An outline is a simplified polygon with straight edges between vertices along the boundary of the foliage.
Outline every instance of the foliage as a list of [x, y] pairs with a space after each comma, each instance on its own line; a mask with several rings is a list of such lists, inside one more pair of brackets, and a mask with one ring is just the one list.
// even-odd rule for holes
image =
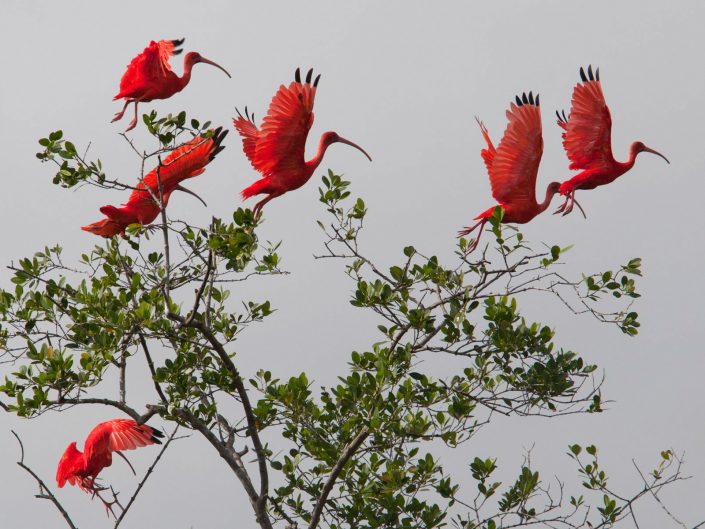
[[[432, 527], [492, 528], [550, 523], [554, 527], [608, 527], [634, 512], [635, 500], [681, 478], [679, 458], [670, 450], [663, 453], [656, 469], [636, 493], [625, 495], [610, 490], [595, 447], [569, 446], [586, 491], [565, 501], [562, 482], [558, 498], [527, 460], [511, 483], [494, 478], [500, 462], [479, 453], [464, 471], [445, 467], [442, 454], [472, 440], [477, 431], [491, 426], [493, 416], [547, 416], [602, 412], [601, 380], [597, 366], [556, 343], [551, 325], [525, 318], [519, 304], [527, 293], [560, 299], [569, 310], [615, 326], [631, 337], [639, 330], [638, 314], [631, 309], [641, 262], [638, 257], [615, 269], [570, 280], [560, 270], [568, 248], [552, 246], [536, 253], [517, 229], [503, 225], [500, 207], [489, 221], [497, 244], [475, 255], [465, 255], [469, 241], [460, 239], [455, 262], [448, 265], [412, 246], [402, 248], [394, 265], [383, 268], [361, 250], [361, 235], [368, 210], [363, 198], [351, 198], [348, 182], [329, 170], [319, 191], [328, 220], [319, 222], [324, 238], [322, 258], [339, 261], [355, 286], [350, 305], [375, 314], [379, 336], [366, 350], [350, 352], [349, 364], [334, 387], [320, 387], [305, 374], [278, 373], [269, 365], [250, 375], [239, 371], [234, 345], [243, 330], [272, 316], [274, 309], [266, 299], [241, 299], [231, 285], [258, 276], [282, 275], [278, 244], [262, 244], [256, 233], [261, 220], [249, 210], [237, 209], [229, 219], [213, 218], [208, 228], [169, 218], [153, 228], [133, 226], [126, 235], [95, 246], [71, 266], [63, 263], [61, 246], [48, 247], [11, 265], [13, 287], [0, 292], [0, 344], [6, 369], [0, 404], [6, 411], [31, 418], [76, 405], [110, 405], [142, 423], [155, 417], [198, 432], [234, 472], [251, 504], [258, 524], [264, 529], [280, 525], [335, 528]], [[39, 158], [59, 166], [53, 182], [66, 188], [86, 184], [118, 189], [131, 187], [106, 175], [99, 160], [89, 162], [59, 130], [40, 140]], [[126, 140], [143, 165], [148, 158], [161, 156], [210, 127], [181, 113], [175, 116], [144, 115], [144, 123], [157, 145], [149, 154]], [[138, 402], [126, 393], [127, 365], [149, 369], [154, 391], [151, 401]], [[254, 466], [242, 459], [247, 450], [255, 454]]]

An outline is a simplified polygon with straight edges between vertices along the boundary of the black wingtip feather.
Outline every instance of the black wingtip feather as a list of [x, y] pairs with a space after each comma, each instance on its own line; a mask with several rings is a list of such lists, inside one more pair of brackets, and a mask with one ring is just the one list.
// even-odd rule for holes
[[517, 105], [519, 107], [523, 105], [522, 101], [521, 100], [518, 95], [516, 96], [515, 97], [515, 101]]
[[184, 43], [185, 39], [186, 38], [180, 38], [182, 39], [177, 39], [171, 40], [171, 42], [175, 47], [179, 47], [180, 46]]
[[297, 83], [301, 83], [300, 70], [300, 68], [297, 68], [295, 72], [295, 80]]
[[588, 76], [589, 80], [593, 81], [595, 80], [594, 77], [591, 64], [590, 64], [588, 68]]
[[307, 73], [306, 78], [306, 84], [310, 84], [313, 72], [313, 71], [312, 67]]
[[313, 86], [313, 87], [317, 87], [319, 81], [321, 76], [321, 74], [318, 74], [314, 81]]
[[587, 78], [584, 70], [582, 66], [580, 69], [580, 75], [581, 79], [583, 82], [587, 82]]
[[538, 108], [540, 106], [539, 95], [538, 93], [536, 96], [535, 103]]
[[601, 80], [600, 79], [599, 72], [599, 66], [596, 70], [595, 75], [597, 81]]

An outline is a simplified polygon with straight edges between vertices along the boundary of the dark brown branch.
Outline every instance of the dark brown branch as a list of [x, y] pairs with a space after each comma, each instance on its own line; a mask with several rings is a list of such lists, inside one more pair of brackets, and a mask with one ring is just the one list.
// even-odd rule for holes
[[234, 377], [233, 383], [243, 405], [248, 426], [248, 432], [252, 440], [258, 463], [260, 476], [260, 492], [258, 500], [260, 509], [265, 510], [269, 486], [266, 454], [258, 433], [256, 419], [245, 387], [239, 371], [221, 344], [208, 326], [199, 320], [191, 320], [188, 324], [186, 318], [176, 313], [169, 312], [168, 316], [172, 321], [176, 321], [183, 325], [197, 329], [206, 338], [217, 353], [225, 366]]
[[163, 411], [163, 407], [155, 405], [147, 405], [147, 411], [141, 415], [135, 409], [124, 403], [110, 399], [100, 398], [65, 398], [61, 397], [55, 401], [48, 401], [46, 406], [60, 405], [100, 404], [117, 408], [134, 419], [139, 424], [143, 424], [153, 416]]
[[34, 496], [38, 498], [50, 500], [60, 512], [71, 529], [78, 529], [71, 519], [69, 515], [44, 482], [31, 468], [24, 464], [24, 448], [21, 440], [17, 433], [13, 430], [10, 431], [15, 437], [20, 445], [21, 453], [21, 457], [17, 464], [19, 466], [31, 475], [37, 482], [40, 488], [40, 494]]
[[334, 467], [329, 477], [322, 490], [312, 515], [311, 521], [309, 525], [309, 529], [316, 529], [328, 497], [334, 486], [335, 482], [346, 464], [359, 448], [369, 434], [369, 429], [366, 425], [358, 434], [344, 449]]
[[204, 422], [185, 409], [181, 409], [176, 412], [178, 416], [193, 428], [202, 434], [218, 452], [221, 457], [225, 460], [242, 484], [254, 510], [258, 524], [264, 529], [273, 529], [265, 504], [257, 493], [246, 469], [241, 459], [242, 456], [230, 446], [220, 440], [208, 427]]
[[143, 349], [145, 356], [151, 375], [154, 385], [156, 391], [160, 398], [162, 402], [166, 404], [167, 400], [164, 394], [160, 385], [156, 380], [156, 372], [153, 361], [150, 354], [148, 346], [143, 334], [140, 333], [139, 336], [140, 343]]

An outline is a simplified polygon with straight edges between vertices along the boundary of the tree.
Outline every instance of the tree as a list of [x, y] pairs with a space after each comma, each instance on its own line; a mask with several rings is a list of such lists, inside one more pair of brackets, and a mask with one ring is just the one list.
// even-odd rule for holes
[[[362, 198], [351, 199], [350, 183], [331, 171], [321, 179], [320, 200], [325, 208], [322, 258], [339, 261], [356, 288], [350, 303], [375, 315], [380, 338], [365, 351], [351, 351], [349, 366], [334, 387], [319, 387], [303, 373], [290, 374], [265, 366], [255, 373], [240, 372], [234, 346], [239, 335], [274, 312], [268, 301], [237, 299], [230, 287], [253, 277], [283, 274], [277, 244], [261, 244], [256, 233], [261, 220], [249, 210], [237, 209], [230, 219], [213, 218], [209, 226], [193, 226], [186, 220], [168, 218], [161, 194], [153, 197], [163, 211], [156, 226], [130, 225], [124, 240], [113, 238], [82, 255], [76, 265], [65, 265], [60, 246], [49, 247], [10, 266], [14, 288], [0, 291], [0, 344], [7, 369], [0, 404], [5, 411], [29, 418], [79, 405], [110, 406], [138, 421], [171, 425], [169, 439], [113, 523], [119, 526], [178, 429], [195, 432], [218, 453], [239, 482], [259, 527], [357, 528], [458, 526], [467, 529], [543, 525], [554, 527], [607, 527], [634, 515], [638, 499], [649, 497], [660, 503], [660, 489], [682, 479], [680, 458], [671, 450], [662, 451], [651, 474], [642, 474], [643, 486], [628, 494], [612, 490], [595, 446], [568, 446], [568, 457], [574, 459], [585, 490], [569, 496], [560, 480], [552, 486], [526, 461], [511, 483], [496, 481], [497, 458], [477, 453], [463, 470], [445, 468], [441, 454], [470, 442], [480, 429], [491, 428], [494, 416], [554, 416], [602, 412], [601, 376], [577, 352], [558, 346], [550, 325], [523, 319], [518, 303], [529, 293], [560, 299], [574, 314], [586, 314], [631, 336], [639, 330], [638, 314], [631, 310], [641, 263], [638, 257], [615, 269], [574, 279], [561, 274], [561, 263], [568, 249], [550, 245], [536, 252], [517, 229], [501, 224], [502, 210], [497, 208], [490, 222], [496, 243], [481, 253], [466, 255], [468, 241], [460, 239], [454, 264], [445, 264], [410, 245], [403, 248], [397, 264], [384, 268], [363, 251], [363, 223], [368, 210]], [[39, 159], [58, 166], [53, 182], [67, 188], [86, 185], [129, 190], [131, 186], [106, 176], [99, 160], [91, 161], [57, 131], [40, 140]], [[185, 112], [160, 118], [153, 112], [143, 120], [158, 146], [148, 154], [124, 137], [138, 155], [142, 170], [197, 135], [207, 134], [211, 124], [187, 119]], [[126, 394], [126, 378], [145, 369], [153, 389], [151, 401], [139, 402]], [[25, 463], [24, 449], [19, 464], [43, 487], [40, 497], [52, 500], [70, 527], [77, 527], [44, 480]], [[254, 454], [254, 464], [247, 463], [246, 453]]]

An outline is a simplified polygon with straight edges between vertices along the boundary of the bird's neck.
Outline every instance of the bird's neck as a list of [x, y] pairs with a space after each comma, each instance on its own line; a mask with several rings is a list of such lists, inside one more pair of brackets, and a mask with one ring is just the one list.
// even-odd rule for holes
[[320, 164], [328, 147], [330, 146], [330, 143], [326, 141], [323, 135], [319, 141], [317, 150], [314, 156], [309, 160], [305, 162], [307, 168], [310, 172], [311, 175]]
[[632, 144], [629, 150], [629, 155], [628, 159], [624, 162], [617, 162], [618, 170], [620, 175], [625, 173], [631, 169], [634, 165], [639, 151], [636, 150]]
[[546, 210], [549, 206], [554, 195], [555, 195], [557, 191], [554, 187], [553, 189], [549, 186], [546, 191], [545, 197], [543, 201], [537, 205], [539, 210], [538, 213], [541, 213]]
[[184, 65], [183, 72], [182, 76], [178, 78], [178, 91], [180, 91], [189, 83], [193, 66], [195, 64], [186, 58], [184, 61]]

